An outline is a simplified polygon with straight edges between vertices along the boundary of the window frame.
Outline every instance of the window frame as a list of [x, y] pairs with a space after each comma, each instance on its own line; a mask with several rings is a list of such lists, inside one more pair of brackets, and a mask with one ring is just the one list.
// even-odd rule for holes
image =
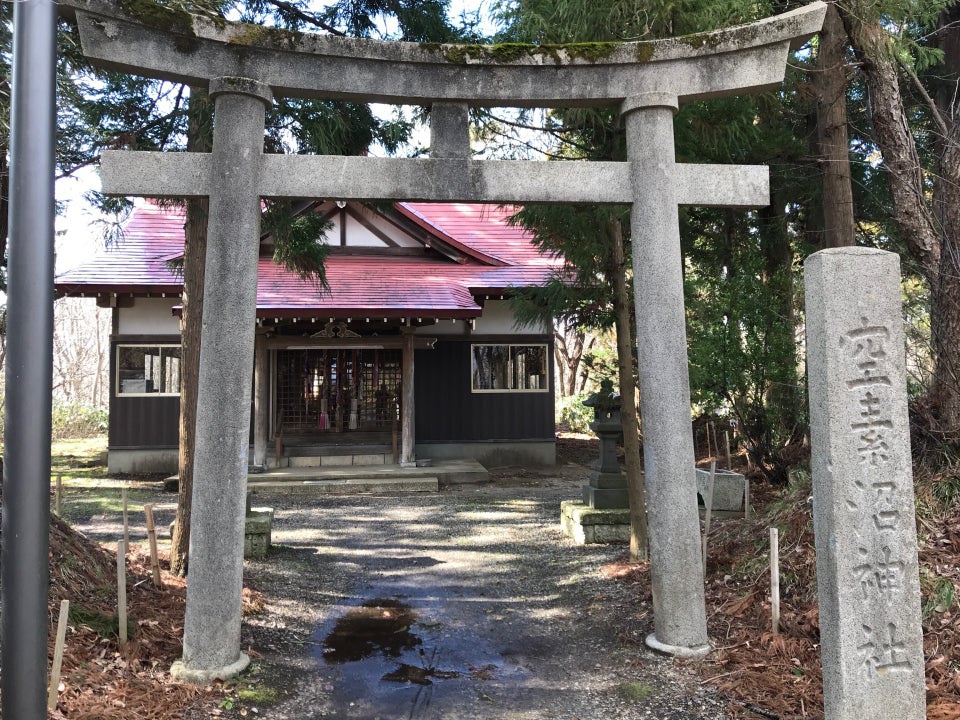
[[[541, 342], [470, 342], [470, 385], [472, 394], [507, 394], [530, 393], [550, 393], [550, 367], [549, 363], [550, 353], [549, 343]], [[476, 347], [500, 347], [511, 348], [515, 347], [532, 348], [542, 348], [544, 357], [544, 372], [545, 382], [543, 387], [535, 388], [478, 388], [474, 386], [475, 374], [475, 351]]]
[[[179, 386], [176, 392], [122, 392], [120, 353], [123, 348], [154, 348], [161, 352], [163, 348], [176, 348], [182, 352], [182, 343], [174, 342], [154, 342], [132, 341], [130, 342], [118, 342], [114, 344], [115, 352], [114, 358], [115, 362], [115, 386], [113, 395], [117, 398], [149, 398], [160, 397], [165, 398], [182, 396]], [[179, 385], [182, 386], [182, 364], [178, 372]], [[182, 361], [182, 356], [178, 359]]]

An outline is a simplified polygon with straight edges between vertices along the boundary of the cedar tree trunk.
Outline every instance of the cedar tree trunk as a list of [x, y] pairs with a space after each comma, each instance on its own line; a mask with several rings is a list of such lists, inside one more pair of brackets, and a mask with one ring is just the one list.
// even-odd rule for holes
[[626, 264], [622, 229], [619, 219], [611, 219], [609, 226], [611, 253], [611, 266], [610, 275], [614, 290], [614, 301], [621, 410], [628, 495], [631, 521], [630, 558], [634, 562], [648, 560], [649, 549], [648, 544], [644, 478], [640, 456], [639, 428], [636, 397], [637, 384], [633, 358], [633, 334], [630, 313], [631, 298], [626, 280]]
[[934, 348], [937, 360], [934, 380], [940, 403], [940, 419], [946, 429], [960, 432], [960, 322], [960, 4], [955, 3], [941, 14], [935, 39], [937, 45], [944, 54], [944, 67], [937, 68], [940, 81], [934, 95], [936, 106], [943, 123], [943, 137], [938, 143], [938, 176], [934, 188], [934, 214], [942, 234], [937, 297], [936, 334], [934, 338]]
[[847, 126], [846, 93], [847, 86], [845, 54], [847, 43], [847, 35], [835, 3], [828, 4], [823, 28], [820, 34], [814, 78], [818, 96], [817, 113], [818, 149], [822, 181], [823, 247], [853, 246], [855, 242], [855, 227], [849, 155], [849, 142]]
[[[182, 576], [187, 574], [191, 514], [197, 399], [202, 318], [208, 207], [208, 198], [199, 198], [188, 201], [184, 237], [182, 314], [181, 319], [181, 380], [178, 472], [179, 476], [178, 499], [175, 528], [171, 539], [170, 568], [172, 573]], [[189, 107], [190, 117], [188, 150], [196, 152], [210, 152], [212, 148], [210, 102], [205, 90], [192, 87]]]
[[866, 21], [863, 14], [840, 7], [842, 17], [865, 77], [871, 102], [873, 126], [888, 174], [895, 220], [911, 254], [929, 283], [931, 298], [931, 331], [935, 365], [933, 390], [942, 431], [954, 437], [960, 430], [960, 250], [960, 103], [957, 93], [957, 80], [960, 63], [956, 34], [956, 6], [943, 13], [938, 39], [945, 52], [944, 83], [940, 104], [930, 101], [929, 109], [939, 133], [937, 170], [932, 203], [928, 201], [924, 171], [910, 127], [899, 84], [899, 67], [890, 36], [878, 21]]

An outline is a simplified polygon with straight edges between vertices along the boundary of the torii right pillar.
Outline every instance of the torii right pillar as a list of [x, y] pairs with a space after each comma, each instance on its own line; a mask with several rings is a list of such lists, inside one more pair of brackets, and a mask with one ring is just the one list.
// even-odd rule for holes
[[638, 365], [644, 438], [644, 458], [655, 631], [645, 639], [649, 647], [678, 656], [695, 657], [709, 653], [692, 432], [681, 253], [676, 182], [673, 119], [678, 107], [678, 97], [664, 93], [649, 93], [625, 100], [623, 107], [632, 194], [631, 227], [638, 352]]

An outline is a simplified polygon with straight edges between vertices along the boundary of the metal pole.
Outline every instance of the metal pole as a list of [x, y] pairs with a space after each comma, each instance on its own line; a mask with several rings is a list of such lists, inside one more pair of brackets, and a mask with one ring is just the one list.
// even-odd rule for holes
[[54, 183], [56, 40], [56, 4], [50, 0], [22, 0], [14, 4], [8, 262], [5, 439], [0, 586], [2, 649], [2, 716], [35, 720], [46, 718], [48, 564], [53, 298]]

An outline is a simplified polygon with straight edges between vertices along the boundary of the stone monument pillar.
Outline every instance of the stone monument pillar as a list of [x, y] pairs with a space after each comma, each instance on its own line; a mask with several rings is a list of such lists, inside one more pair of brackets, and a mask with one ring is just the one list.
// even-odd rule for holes
[[655, 632], [646, 638], [649, 647], [680, 656], [700, 656], [710, 651], [707, 634], [695, 465], [690, 409], [690, 400], [674, 149], [673, 118], [678, 106], [677, 97], [664, 93], [649, 93], [625, 100], [623, 107], [633, 198], [631, 224], [638, 349], [638, 364], [644, 434], [645, 479], [648, 504], [648, 522]]
[[805, 262], [807, 353], [812, 452], [814, 520], [825, 714], [826, 720], [863, 720], [875, 718], [922, 720], [925, 716], [925, 691], [918, 562], [906, 387], [905, 346], [902, 324], [899, 258], [895, 253], [846, 246], [812, 254]]
[[183, 656], [170, 670], [175, 677], [200, 684], [237, 674], [250, 662], [240, 650], [241, 601], [246, 486], [249, 446], [250, 403], [249, 394], [252, 379], [261, 209], [259, 188], [264, 138], [265, 108], [273, 99], [268, 86], [250, 79], [227, 77], [210, 80], [210, 95], [215, 101], [212, 171], [214, 186], [210, 194], [197, 418], [189, 566]]

